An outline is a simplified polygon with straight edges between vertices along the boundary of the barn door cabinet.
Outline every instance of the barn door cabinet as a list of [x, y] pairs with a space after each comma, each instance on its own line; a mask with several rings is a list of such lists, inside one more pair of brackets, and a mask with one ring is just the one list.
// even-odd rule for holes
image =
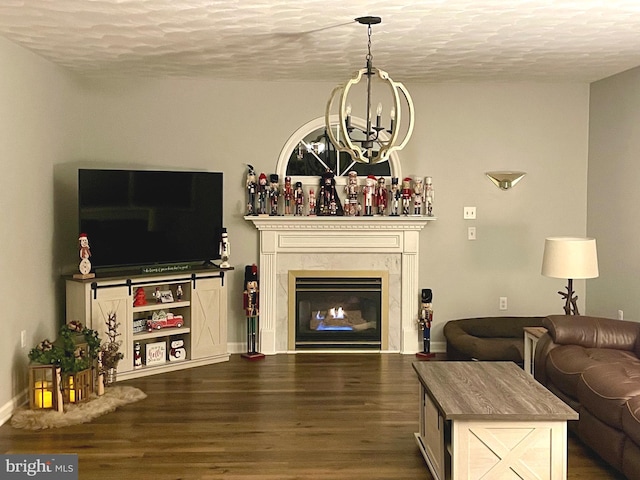
[[114, 275], [85, 279], [66, 278], [66, 322], [79, 321], [88, 327], [98, 331], [101, 339], [106, 340], [107, 320], [110, 314], [115, 313], [121, 342], [120, 350], [125, 357], [118, 364], [117, 378], [120, 380], [226, 361], [230, 358], [227, 349], [227, 294], [225, 270], [207, 269], [200, 271], [191, 270], [175, 274], [153, 275]]

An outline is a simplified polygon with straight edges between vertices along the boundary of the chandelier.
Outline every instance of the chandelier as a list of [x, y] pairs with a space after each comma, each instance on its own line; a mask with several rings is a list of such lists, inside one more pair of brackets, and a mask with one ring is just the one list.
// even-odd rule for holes
[[[325, 116], [325, 123], [329, 138], [337, 151], [348, 153], [355, 162], [373, 164], [385, 161], [393, 151], [400, 150], [405, 147], [412, 133], [414, 124], [414, 107], [409, 93], [402, 83], [393, 81], [388, 73], [373, 66], [373, 57], [371, 53], [371, 43], [372, 25], [381, 23], [381, 17], [366, 16], [354, 19], [359, 23], [368, 26], [368, 49], [365, 68], [358, 70], [349, 81], [334, 88], [327, 104]], [[349, 98], [350, 93], [363, 97], [358, 104], [364, 116], [358, 123]], [[383, 116], [385, 102], [392, 105], [388, 112], [389, 123], [384, 122], [388, 116]], [[376, 103], [375, 122], [372, 118], [372, 106]], [[337, 129], [335, 118], [337, 106]], [[358, 85], [363, 79], [365, 84]]]

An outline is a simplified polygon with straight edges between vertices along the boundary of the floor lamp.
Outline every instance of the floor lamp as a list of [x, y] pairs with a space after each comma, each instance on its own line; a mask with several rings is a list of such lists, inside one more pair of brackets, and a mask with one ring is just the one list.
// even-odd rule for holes
[[566, 315], [579, 315], [577, 303], [578, 298], [573, 289], [573, 280], [595, 278], [599, 276], [596, 244], [596, 240], [592, 238], [558, 237], [545, 238], [545, 243], [541, 274], [548, 277], [568, 279], [567, 292], [558, 291], [562, 298], [566, 300], [564, 310]]

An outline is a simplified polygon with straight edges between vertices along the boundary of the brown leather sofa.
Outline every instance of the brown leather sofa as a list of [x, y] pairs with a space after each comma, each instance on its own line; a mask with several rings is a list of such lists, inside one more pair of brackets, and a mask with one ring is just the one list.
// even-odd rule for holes
[[569, 428], [586, 444], [607, 462], [631, 480], [640, 480], [640, 323], [595, 317], [558, 315], [548, 317], [542, 322], [549, 332], [540, 338], [536, 348], [534, 366], [536, 379], [578, 412], [580, 419], [576, 422], [569, 422]]
[[447, 360], [511, 361], [523, 364], [524, 336], [523, 328], [529, 326], [541, 327], [544, 317], [525, 317], [503, 316], [501, 317], [484, 317], [453, 320], [446, 323], [443, 332], [446, 339]]

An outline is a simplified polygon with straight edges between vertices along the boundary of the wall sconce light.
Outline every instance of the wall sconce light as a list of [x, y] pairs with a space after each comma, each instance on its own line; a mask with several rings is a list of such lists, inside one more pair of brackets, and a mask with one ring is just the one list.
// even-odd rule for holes
[[498, 187], [503, 190], [507, 190], [516, 185], [526, 174], [526, 172], [506, 171], [494, 171], [490, 172], [486, 172], [487, 177]]

